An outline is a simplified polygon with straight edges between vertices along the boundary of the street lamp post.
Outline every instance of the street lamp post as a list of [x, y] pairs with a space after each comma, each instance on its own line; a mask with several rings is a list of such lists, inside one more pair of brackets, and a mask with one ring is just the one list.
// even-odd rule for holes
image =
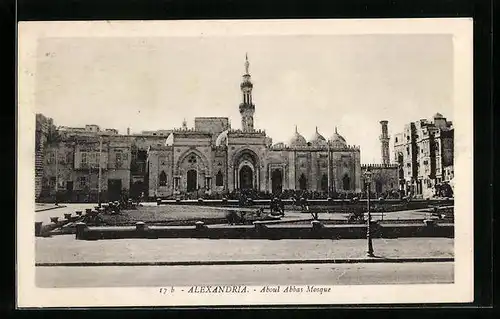
[[371, 234], [371, 216], [370, 203], [371, 205], [370, 198], [370, 190], [371, 180], [372, 174], [368, 167], [364, 174], [365, 182], [367, 190], [367, 237], [368, 245], [367, 256], [372, 257], [374, 257], [373, 246]]
[[102, 136], [100, 136], [99, 141], [99, 150], [98, 169], [98, 206], [101, 207], [101, 166], [102, 148]]

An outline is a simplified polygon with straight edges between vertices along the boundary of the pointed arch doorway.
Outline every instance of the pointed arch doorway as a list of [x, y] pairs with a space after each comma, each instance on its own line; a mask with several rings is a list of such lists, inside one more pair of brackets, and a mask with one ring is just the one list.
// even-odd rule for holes
[[247, 165], [243, 165], [240, 170], [239, 173], [240, 189], [245, 190], [254, 188], [253, 187], [253, 170]]
[[192, 192], [197, 190], [197, 171], [193, 169], [187, 171], [187, 192]]
[[274, 169], [272, 172], [271, 176], [272, 192], [274, 194], [278, 194], [282, 192], [282, 190], [283, 178], [281, 169]]

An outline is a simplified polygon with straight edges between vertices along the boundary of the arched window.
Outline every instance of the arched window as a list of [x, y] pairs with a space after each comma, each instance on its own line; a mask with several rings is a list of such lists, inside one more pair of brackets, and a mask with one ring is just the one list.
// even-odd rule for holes
[[342, 180], [343, 186], [343, 190], [349, 190], [350, 188], [350, 179], [348, 175], [346, 174], [345, 174]]
[[160, 174], [159, 179], [159, 186], [166, 186], [167, 184], [167, 177], [165, 172], [163, 170]]
[[216, 186], [223, 186], [223, 175], [221, 171], [219, 170], [217, 174], [216, 175]]
[[402, 164], [404, 160], [403, 154], [402, 153], [398, 153], [398, 158], [397, 160], [399, 164]]
[[299, 184], [300, 190], [306, 190], [307, 186], [307, 180], [304, 174], [301, 174], [300, 178], [299, 179]]

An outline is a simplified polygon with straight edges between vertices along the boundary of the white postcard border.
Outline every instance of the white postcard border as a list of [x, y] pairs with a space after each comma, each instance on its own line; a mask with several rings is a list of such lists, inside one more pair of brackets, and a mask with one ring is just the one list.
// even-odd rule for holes
[[[150, 21], [22, 22], [18, 26], [18, 100], [17, 223], [17, 299], [19, 307], [72, 307], [115, 306], [185, 306], [208, 305], [361, 304], [470, 302], [473, 298], [473, 126], [472, 19], [450, 19], [304, 20]], [[333, 292], [326, 294], [268, 294], [251, 292], [246, 294], [193, 294], [181, 293], [178, 288], [174, 294], [160, 294], [157, 288], [37, 288], [35, 284], [34, 201], [34, 184], [35, 88], [37, 39], [45, 37], [102, 37], [231, 36], [256, 35], [294, 35], [299, 34], [452, 34], [454, 39], [455, 149], [455, 284], [437, 285], [422, 285], [330, 286]]]

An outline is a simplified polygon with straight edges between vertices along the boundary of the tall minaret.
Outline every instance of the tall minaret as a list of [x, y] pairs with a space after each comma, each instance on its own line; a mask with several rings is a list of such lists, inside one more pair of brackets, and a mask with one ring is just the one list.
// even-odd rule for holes
[[381, 121], [380, 121], [382, 132], [380, 136], [381, 146], [382, 164], [390, 164], [389, 145], [389, 141], [390, 139], [388, 133], [388, 122], [387, 120], [383, 120]]
[[255, 110], [255, 106], [252, 101], [252, 93], [253, 85], [251, 82], [251, 77], [249, 73], [249, 65], [248, 56], [246, 53], [245, 69], [245, 73], [243, 76], [243, 80], [240, 86], [242, 92], [243, 98], [242, 102], [239, 106], [239, 110], [242, 118], [242, 130], [245, 132], [251, 132], [254, 130], [253, 117]]

